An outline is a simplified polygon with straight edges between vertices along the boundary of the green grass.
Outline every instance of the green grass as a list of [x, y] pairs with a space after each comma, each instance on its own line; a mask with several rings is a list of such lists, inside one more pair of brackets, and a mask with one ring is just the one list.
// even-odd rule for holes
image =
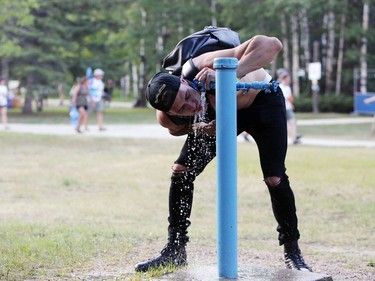
[[[1, 178], [2, 194], [0, 198], [0, 279], [11, 280], [29, 279], [52, 280], [105, 276], [119, 280], [150, 280], [166, 271], [156, 271], [146, 274], [134, 274], [133, 267], [135, 263], [156, 254], [166, 242], [168, 186], [171, 166], [181, 148], [181, 141], [83, 138], [27, 135], [0, 132], [0, 146], [7, 149], [2, 150]], [[367, 272], [373, 270], [375, 257], [369, 246], [373, 244], [371, 239], [375, 225], [373, 218], [375, 211], [373, 185], [374, 181], [375, 150], [363, 148], [327, 148], [290, 146], [286, 163], [296, 197], [304, 248], [318, 271], [320, 263], [344, 260], [348, 270], [354, 268]], [[276, 246], [276, 227], [270, 207], [269, 196], [261, 178], [256, 147], [245, 143], [238, 143], [239, 245], [241, 252], [274, 255]], [[209, 257], [215, 261], [216, 225], [216, 168], [214, 161], [197, 180], [190, 233], [192, 240], [190, 251], [208, 252], [212, 255], [200, 254], [198, 262]], [[299, 126], [298, 130], [304, 137], [337, 139], [374, 140], [370, 135], [371, 123], [361, 124]], [[9, 111], [9, 123], [69, 124], [68, 107], [45, 107], [43, 112], [25, 115], [15, 108]], [[105, 112], [105, 124], [156, 124], [154, 109], [110, 107]], [[353, 117], [341, 114], [297, 114], [298, 120], [307, 119]], [[91, 122], [97, 122], [92, 113]], [[320, 271], [330, 274], [324, 268]]]
[[[164, 273], [156, 271], [145, 275], [133, 273], [134, 263], [157, 254], [166, 241], [168, 192], [171, 165], [177, 156], [182, 144], [182, 140], [146, 140], [91, 138], [26, 135], [0, 132], [0, 144], [3, 148], [1, 160], [0, 234], [0, 279], [9, 280], [35, 279], [39, 280], [84, 279], [107, 278], [111, 280], [147, 280]], [[288, 173], [296, 196], [303, 247], [319, 273], [319, 264], [330, 264], [334, 261], [345, 260], [343, 267], [370, 272], [375, 259], [373, 248], [375, 201], [373, 186], [375, 179], [375, 150], [363, 148], [329, 148], [290, 146], [287, 161]], [[238, 193], [239, 247], [241, 253], [264, 253], [271, 256], [279, 268], [283, 265], [277, 258], [282, 254], [277, 245], [276, 224], [272, 214], [267, 190], [262, 180], [256, 146], [246, 143], [238, 143]], [[212, 162], [197, 180], [190, 231], [189, 256], [192, 262], [215, 261], [216, 235], [216, 161]]]
[[356, 140], [370, 140], [375, 141], [375, 137], [371, 136], [371, 123], [362, 123], [360, 124], [343, 124], [329, 125], [307, 126], [298, 126], [298, 133], [306, 137], [328, 139]]
[[366, 117], [369, 119], [369, 123], [347, 124], [321, 125], [308, 126], [298, 125], [298, 133], [306, 137], [316, 138], [331, 139], [354, 140], [368, 140], [375, 141], [375, 137], [371, 135], [372, 118], [368, 116], [357, 116], [344, 114], [330, 113], [319, 114], [305, 113], [298, 113], [297, 116], [297, 125], [299, 120], [320, 119], [355, 118], [353, 119]]
[[[53, 124], [69, 124], [69, 106], [62, 106], [60, 107], [45, 107], [42, 112], [34, 112], [30, 114], [23, 114], [21, 109], [10, 109], [8, 112], [9, 123]], [[155, 118], [155, 110], [148, 108], [128, 108], [108, 107], [104, 113], [104, 120], [106, 124], [124, 124], [122, 123], [135, 124], [156, 123]], [[95, 113], [90, 114], [90, 115], [90, 122], [96, 123]]]
[[359, 118], [364, 117], [364, 116], [340, 113], [333, 113], [335, 112], [329, 113], [321, 113], [315, 114], [311, 112], [312, 113], [305, 113], [297, 112], [296, 115], [297, 119], [324, 119], [328, 118], [332, 119], [343, 118], [349, 118], [347, 117], [355, 118]]

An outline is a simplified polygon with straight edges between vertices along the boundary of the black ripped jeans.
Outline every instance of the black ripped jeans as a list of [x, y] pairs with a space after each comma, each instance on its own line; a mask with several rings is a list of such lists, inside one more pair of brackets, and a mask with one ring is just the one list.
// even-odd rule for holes
[[[281, 180], [279, 184], [275, 186], [268, 185], [274, 215], [278, 224], [277, 229], [279, 233], [279, 240], [280, 246], [286, 242], [299, 239], [298, 223], [296, 213], [295, 203], [293, 191], [290, 187], [288, 177], [286, 174], [285, 161], [288, 143], [287, 142], [287, 130], [285, 106], [285, 101], [282, 92], [280, 91], [276, 93], [270, 93], [260, 92], [257, 96], [252, 105], [248, 108], [237, 111], [237, 134], [246, 131], [254, 138], [257, 145], [259, 153], [262, 172], [264, 178], [271, 177], [279, 177]], [[216, 155], [216, 141], [215, 137], [201, 135], [195, 136], [192, 132], [187, 137], [179, 158], [174, 162], [186, 166], [186, 171], [182, 173], [173, 173], [171, 181], [169, 200], [169, 224], [170, 235], [174, 236], [176, 232], [183, 236], [187, 234], [187, 228], [190, 224], [189, 220], [193, 201], [194, 181], [196, 177], [202, 172], [207, 165]]]

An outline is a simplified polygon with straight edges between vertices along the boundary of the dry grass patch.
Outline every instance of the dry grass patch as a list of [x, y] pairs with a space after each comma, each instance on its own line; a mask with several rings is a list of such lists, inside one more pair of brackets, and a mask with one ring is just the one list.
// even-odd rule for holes
[[[2, 193], [0, 200], [0, 279], [17, 280], [24, 279], [55, 280], [80, 278], [130, 280], [146, 280], [153, 277], [134, 273], [134, 263], [157, 254], [166, 243], [167, 229], [167, 212], [170, 168], [181, 148], [182, 141], [89, 138], [24, 135], [5, 133], [0, 135], [0, 146], [7, 148], [2, 151], [1, 164], [2, 177], [0, 181]], [[373, 185], [375, 181], [375, 150], [356, 148], [321, 148], [294, 146], [289, 149], [287, 161], [288, 172], [296, 197], [302, 237], [301, 246], [308, 260], [317, 272], [339, 276], [358, 276], [364, 280], [373, 275], [375, 258], [372, 238], [375, 225], [373, 218], [375, 211]], [[241, 142], [238, 147], [238, 205], [240, 261], [252, 262], [265, 266], [283, 267], [281, 258], [282, 250], [277, 244], [276, 224], [272, 214], [268, 193], [262, 179], [256, 145]], [[216, 263], [216, 163], [215, 159], [197, 179], [188, 252], [190, 264]]]

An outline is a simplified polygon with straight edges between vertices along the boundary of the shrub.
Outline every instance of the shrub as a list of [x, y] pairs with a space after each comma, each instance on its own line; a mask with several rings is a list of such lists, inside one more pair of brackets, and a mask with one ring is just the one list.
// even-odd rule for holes
[[[354, 111], [354, 101], [353, 96], [342, 95], [338, 96], [334, 95], [319, 95], [319, 111], [322, 112], [350, 113]], [[294, 100], [295, 112], [312, 112], [312, 96], [301, 95], [299, 98], [295, 98]]]

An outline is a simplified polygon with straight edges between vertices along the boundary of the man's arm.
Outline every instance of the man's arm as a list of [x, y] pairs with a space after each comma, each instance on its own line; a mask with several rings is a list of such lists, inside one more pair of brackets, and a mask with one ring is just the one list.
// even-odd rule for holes
[[213, 68], [214, 59], [220, 57], [234, 57], [238, 59], [239, 63], [237, 69], [237, 77], [240, 78], [253, 71], [263, 67], [271, 63], [282, 49], [282, 43], [275, 37], [269, 37], [262, 35], [256, 35], [250, 39], [235, 48], [206, 53], [203, 54], [193, 59], [194, 65], [201, 71], [204, 67]]

